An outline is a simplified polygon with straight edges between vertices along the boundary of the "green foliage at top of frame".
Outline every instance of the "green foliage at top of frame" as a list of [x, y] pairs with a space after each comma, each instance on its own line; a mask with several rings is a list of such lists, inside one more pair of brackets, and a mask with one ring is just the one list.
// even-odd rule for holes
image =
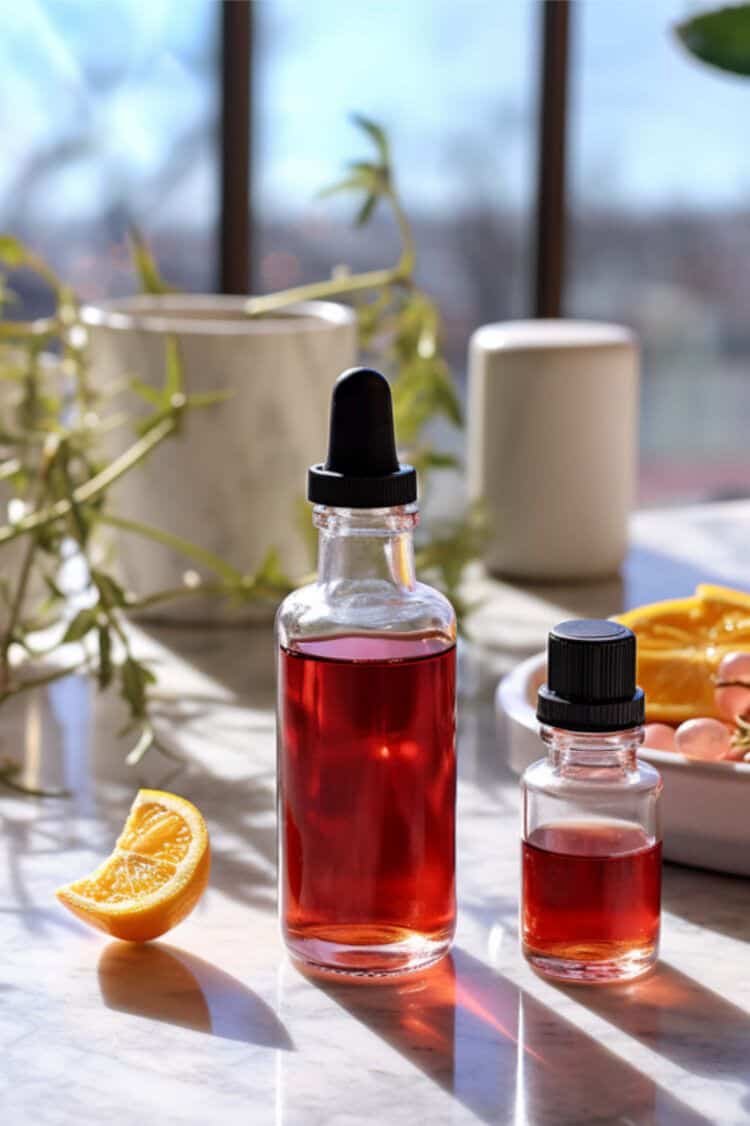
[[750, 76], [750, 4], [740, 4], [701, 13], [677, 25], [674, 30], [678, 38], [689, 52], [703, 62], [723, 71], [747, 77]]

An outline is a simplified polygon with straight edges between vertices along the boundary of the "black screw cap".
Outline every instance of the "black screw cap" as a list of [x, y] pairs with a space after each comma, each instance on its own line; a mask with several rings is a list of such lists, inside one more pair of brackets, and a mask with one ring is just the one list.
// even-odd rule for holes
[[645, 708], [644, 694], [636, 685], [636, 636], [627, 627], [607, 620], [586, 619], [563, 622], [550, 631], [548, 642], [548, 682], [539, 689], [537, 715], [540, 723], [569, 730], [599, 732], [622, 730], [643, 724]]
[[399, 464], [396, 450], [391, 393], [388, 382], [380, 372], [366, 368], [354, 368], [343, 373], [336, 382], [332, 393], [328, 455], [325, 463], [310, 467], [308, 475], [308, 499], [314, 503], [335, 507], [366, 508], [390, 507], [412, 503], [417, 499], [417, 475], [413, 467]]

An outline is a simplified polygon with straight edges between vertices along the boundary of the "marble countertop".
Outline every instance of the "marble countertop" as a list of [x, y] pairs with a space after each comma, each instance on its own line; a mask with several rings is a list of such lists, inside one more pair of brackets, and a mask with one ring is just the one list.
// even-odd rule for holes
[[[517, 951], [518, 791], [494, 732], [490, 697], [499, 673], [542, 645], [547, 628], [565, 614], [610, 613], [644, 599], [686, 593], [702, 578], [750, 586], [750, 504], [637, 516], [624, 578], [586, 586], [524, 588], [476, 578], [483, 601], [460, 657], [458, 933], [452, 955], [419, 979], [394, 985], [320, 985], [301, 975], [282, 954], [275, 916], [273, 645], [267, 629], [150, 629], [140, 641], [160, 665], [162, 737], [181, 762], [153, 752], [135, 769], [124, 765], [125, 746], [114, 735], [123, 717], [117, 702], [78, 677], [61, 681], [27, 701], [4, 706], [0, 754], [23, 758], [27, 782], [66, 783], [75, 793], [69, 800], [31, 800], [0, 791], [0, 1107], [3, 1126], [106, 1122], [113, 1126], [143, 1123], [302, 1126], [498, 1123], [583, 1126], [590, 1123], [739, 1125], [750, 1121], [750, 881], [666, 865], [662, 959], [652, 977], [625, 987], [559, 988], [534, 976]], [[109, 851], [139, 784], [174, 789], [196, 801], [209, 821], [214, 859], [210, 889], [192, 916], [162, 941], [138, 949], [88, 930], [55, 903], [54, 887], [86, 872]]]

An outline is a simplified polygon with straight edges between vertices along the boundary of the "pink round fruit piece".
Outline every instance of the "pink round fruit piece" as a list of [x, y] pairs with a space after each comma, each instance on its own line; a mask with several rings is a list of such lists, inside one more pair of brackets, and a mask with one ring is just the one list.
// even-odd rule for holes
[[680, 725], [675, 734], [675, 750], [687, 757], [708, 761], [717, 761], [727, 757], [731, 749], [730, 731], [725, 724], [715, 718], [695, 718]]
[[644, 731], [645, 736], [643, 746], [645, 747], [667, 751], [675, 751], [675, 731], [671, 726], [661, 723], [652, 723], [646, 725]]
[[717, 684], [714, 694], [716, 708], [722, 718], [735, 723], [736, 717], [750, 717], [750, 652], [734, 652], [724, 657], [719, 666], [716, 678]]
[[726, 680], [743, 682], [750, 687], [750, 652], [733, 652], [726, 655], [721, 662], [718, 669], [717, 677], [718, 681]]
[[746, 687], [739, 685], [718, 685], [714, 692], [714, 698], [717, 711], [722, 718], [729, 722], [735, 722], [737, 717], [750, 718], [750, 686]]

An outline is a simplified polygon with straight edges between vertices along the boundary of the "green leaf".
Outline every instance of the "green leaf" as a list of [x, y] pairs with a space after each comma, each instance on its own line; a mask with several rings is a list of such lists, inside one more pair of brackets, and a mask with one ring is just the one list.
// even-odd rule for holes
[[100, 689], [104, 690], [108, 687], [112, 680], [113, 672], [111, 657], [111, 638], [108, 626], [99, 626], [98, 631], [99, 661], [98, 676], [98, 681]]
[[238, 584], [229, 584], [229, 591], [233, 600], [240, 603], [251, 601], [256, 598], [267, 599], [274, 599], [284, 595], [290, 591], [293, 585], [281, 566], [279, 554], [276, 548], [272, 547], [267, 552], [255, 573], [243, 576]]
[[359, 114], [353, 114], [352, 119], [353, 123], [360, 129], [368, 135], [375, 145], [382, 162], [385, 166], [390, 163], [390, 152], [388, 138], [382, 126], [363, 115]]
[[68, 626], [62, 639], [61, 644], [73, 643], [79, 641], [89, 633], [97, 625], [97, 611], [93, 608], [86, 608], [79, 611], [72, 620]]
[[157, 406], [161, 405], [164, 397], [162, 392], [154, 388], [137, 377], [133, 377], [128, 380], [128, 385], [133, 392], [152, 405]]
[[18, 304], [19, 300], [17, 293], [7, 285], [7, 279], [3, 274], [0, 278], [0, 312], [8, 305]]
[[377, 175], [373, 172], [369, 173], [362, 171], [349, 176], [322, 190], [318, 194], [318, 198], [326, 198], [333, 195], [351, 191], [362, 190], [369, 193], [377, 193], [382, 190], [382, 186]]
[[355, 221], [355, 225], [359, 227], [366, 225], [373, 213], [378, 201], [378, 196], [370, 192], [366, 198], [357, 215]]
[[27, 261], [29, 257], [29, 253], [23, 243], [18, 239], [10, 235], [4, 234], [0, 236], [0, 261], [11, 269], [23, 266]]
[[107, 608], [121, 608], [127, 605], [127, 597], [125, 591], [116, 580], [109, 575], [97, 569], [91, 569], [91, 577], [98, 590], [101, 600]]
[[139, 281], [143, 293], [156, 295], [174, 292], [173, 287], [169, 286], [161, 277], [155, 260], [145, 239], [137, 227], [132, 226], [129, 233], [130, 248], [133, 262]]
[[154, 681], [153, 675], [132, 657], [128, 657], [123, 663], [121, 669], [121, 685], [122, 695], [128, 704], [134, 717], [143, 717], [146, 712], [146, 685]]
[[435, 469], [461, 469], [461, 462], [455, 455], [427, 447], [416, 451], [410, 461], [421, 475]]
[[186, 404], [188, 408], [201, 408], [214, 405], [229, 400], [234, 397], [235, 392], [231, 389], [206, 392], [201, 392], [188, 396]]
[[674, 32], [689, 52], [703, 62], [724, 71], [744, 76], [750, 76], [750, 4], [740, 4], [702, 13], [677, 25]]
[[460, 585], [463, 573], [468, 564], [478, 558], [483, 549], [488, 532], [486, 514], [480, 502], [471, 506], [462, 520], [431, 529], [430, 538], [420, 542], [415, 553], [418, 573], [425, 575], [449, 597], [457, 609], [462, 606], [460, 595]]
[[409, 446], [414, 442], [427, 422], [439, 415], [446, 417], [458, 427], [462, 424], [461, 407], [447, 366], [440, 356], [427, 359], [416, 356], [402, 368], [393, 386], [393, 402], [397, 436], [400, 444]]
[[279, 588], [289, 588], [290, 582], [281, 565], [279, 553], [275, 547], [270, 547], [254, 576], [256, 584]]
[[77, 298], [74, 290], [70, 287], [58, 282], [58, 302], [57, 315], [62, 324], [69, 326], [76, 323], [79, 318], [79, 307]]
[[56, 582], [50, 575], [43, 573], [42, 577], [45, 584], [50, 593], [51, 598], [58, 601], [64, 601], [65, 595]]
[[369, 176], [377, 176], [383, 173], [382, 166], [373, 164], [371, 161], [352, 161], [347, 164], [347, 168], [353, 173], [363, 173]]

